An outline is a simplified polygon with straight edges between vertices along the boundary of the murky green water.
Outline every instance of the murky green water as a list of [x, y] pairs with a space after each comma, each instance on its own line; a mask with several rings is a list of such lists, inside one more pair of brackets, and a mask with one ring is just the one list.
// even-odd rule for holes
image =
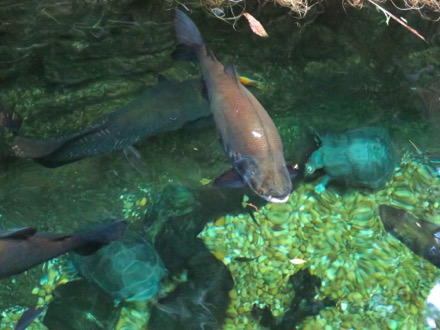
[[[426, 298], [439, 277], [438, 269], [386, 232], [379, 214], [379, 204], [395, 205], [420, 219], [439, 224], [440, 182], [436, 160], [440, 157], [440, 93], [440, 51], [438, 22], [428, 22], [404, 12], [410, 24], [433, 42], [427, 45], [396, 23], [385, 24], [383, 15], [370, 9], [358, 11], [330, 7], [311, 21], [295, 21], [284, 9], [268, 6], [259, 17], [271, 37], [264, 39], [254, 36], [242, 18], [234, 27], [197, 10], [192, 17], [221, 63], [235, 63], [240, 74], [264, 82], [264, 89], [250, 88], [272, 117], [283, 140], [286, 162], [302, 164], [315, 146], [309, 128], [339, 132], [372, 124], [388, 129], [398, 154], [400, 167], [388, 186], [376, 192], [330, 185], [322, 196], [313, 191], [319, 180], [296, 180], [291, 200], [283, 206], [266, 204], [249, 191], [211, 189], [208, 183], [229, 168], [212, 122], [208, 121], [152, 137], [135, 145], [142, 158], [120, 151], [88, 158], [51, 170], [29, 159], [14, 158], [10, 149], [13, 134], [2, 130], [0, 182], [0, 228], [34, 227], [47, 232], [71, 233], [110, 219], [126, 218], [130, 223], [129, 230], [154, 244], [168, 271], [158, 298], [150, 302], [129, 302], [113, 307], [112, 299], [77, 276], [70, 288], [64, 283], [73, 279], [66, 255], [48, 266], [37, 266], [23, 274], [0, 280], [1, 329], [10, 329], [25, 308], [42, 305], [46, 310], [29, 329], [44, 329], [43, 323], [54, 329], [104, 329], [221, 329], [292, 329], [411, 329], [426, 328], [429, 315], [440, 318], [426, 308]], [[37, 3], [4, 4], [0, 9], [5, 23], [1, 25], [0, 82], [2, 108], [16, 110], [24, 119], [19, 135], [43, 138], [75, 132], [86, 127], [158, 83], [159, 75], [178, 82], [199, 76], [197, 65], [170, 59], [174, 49], [173, 12], [158, 4], [127, 3], [103, 4], [77, 3], [75, 8], [49, 0]], [[253, 3], [246, 9], [257, 16], [258, 5]], [[242, 205], [243, 193], [249, 196], [251, 205]], [[150, 111], [166, 111], [166, 104]], [[428, 166], [432, 176], [422, 176]]]

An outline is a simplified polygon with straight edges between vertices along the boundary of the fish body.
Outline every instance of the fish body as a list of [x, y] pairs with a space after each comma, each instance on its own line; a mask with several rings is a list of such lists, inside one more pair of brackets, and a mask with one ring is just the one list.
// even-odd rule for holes
[[120, 238], [123, 234], [127, 225], [126, 221], [120, 220], [83, 233], [69, 235], [49, 233], [38, 233], [36, 229], [32, 228], [26, 228], [15, 230], [0, 230], [0, 278], [4, 278], [18, 274], [41, 263], [49, 260], [71, 251], [87, 255], [94, 252], [104, 245]]
[[199, 94], [200, 82], [196, 80], [191, 80], [179, 83], [168, 81], [163, 81], [101, 120], [81, 131], [67, 136], [43, 140], [23, 137], [16, 137], [13, 143], [13, 148], [16, 155], [23, 158], [33, 158], [44, 166], [51, 167], [56, 167], [95, 155], [104, 154], [119, 150], [132, 145], [141, 140], [157, 134], [178, 129], [188, 122], [211, 115], [205, 99]]
[[247, 88], [242, 85], [233, 66], [225, 66], [218, 61], [213, 54], [206, 46], [198, 29], [192, 20], [180, 10], [176, 10], [175, 27], [178, 43], [193, 49], [200, 64], [207, 91], [210, 108], [216, 124], [224, 150], [234, 168], [238, 172], [253, 191], [263, 198], [271, 202], [283, 203], [287, 201], [290, 195], [292, 185], [284, 158], [280, 136], [273, 122], [263, 107]]
[[24, 312], [16, 324], [14, 330], [26, 330], [29, 325], [45, 311], [45, 308], [41, 307], [39, 308], [31, 308]]
[[382, 221], [386, 230], [398, 239], [416, 254], [424, 258], [440, 269], [440, 227], [437, 225], [428, 221], [419, 219], [410, 214], [408, 211], [394, 208], [386, 205], [380, 205], [380, 213]]

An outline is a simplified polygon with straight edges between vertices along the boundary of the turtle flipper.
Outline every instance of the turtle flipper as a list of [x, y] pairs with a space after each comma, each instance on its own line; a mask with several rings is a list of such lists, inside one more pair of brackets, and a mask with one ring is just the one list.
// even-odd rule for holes
[[326, 175], [324, 175], [321, 181], [318, 185], [316, 185], [314, 190], [315, 190], [316, 193], [320, 194], [324, 193], [326, 189], [326, 185], [327, 185], [330, 179], [330, 176]]

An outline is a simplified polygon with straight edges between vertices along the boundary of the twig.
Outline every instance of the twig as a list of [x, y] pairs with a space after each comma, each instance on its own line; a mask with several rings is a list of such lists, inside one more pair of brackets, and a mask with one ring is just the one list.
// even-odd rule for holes
[[376, 3], [372, 0], [366, 0], [381, 10], [384, 14], [389, 16], [395, 20], [397, 22], [402, 25], [425, 42], [427, 43], [426, 39], [413, 28], [411, 27], [403, 21], [385, 9]]

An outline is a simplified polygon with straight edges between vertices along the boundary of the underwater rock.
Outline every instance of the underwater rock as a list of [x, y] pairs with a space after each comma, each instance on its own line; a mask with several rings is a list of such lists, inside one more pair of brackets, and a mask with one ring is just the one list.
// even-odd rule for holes
[[49, 329], [66, 330], [82, 330], [86, 329], [90, 330], [111, 329], [115, 329], [116, 322], [118, 321], [120, 308], [114, 306], [113, 300], [103, 290], [82, 280], [67, 283], [58, 287], [54, 293], [55, 298], [49, 305], [43, 322]]
[[145, 301], [155, 297], [159, 290], [161, 278], [167, 273], [160, 258], [153, 246], [141, 238], [128, 238], [109, 245], [92, 256], [84, 257], [74, 254], [72, 257], [75, 265], [81, 275], [89, 281], [97, 285], [114, 298], [117, 302], [122, 301]]
[[322, 193], [325, 189], [325, 185], [330, 181], [336, 181], [348, 184], [350, 186], [366, 187], [376, 189], [383, 187], [392, 176], [396, 163], [396, 157], [389, 134], [385, 129], [377, 127], [365, 127], [352, 130], [339, 134], [315, 134], [320, 143], [320, 147], [313, 152], [306, 164], [306, 174], [310, 175], [320, 168], [324, 169], [325, 175], [320, 184], [316, 186], [315, 191]]
[[386, 230], [398, 239], [416, 254], [424, 258], [437, 267], [440, 267], [440, 227], [437, 225], [428, 221], [422, 220], [415, 217], [405, 210], [398, 209], [385, 205], [381, 205], [380, 208], [381, 218], [384, 224]]

